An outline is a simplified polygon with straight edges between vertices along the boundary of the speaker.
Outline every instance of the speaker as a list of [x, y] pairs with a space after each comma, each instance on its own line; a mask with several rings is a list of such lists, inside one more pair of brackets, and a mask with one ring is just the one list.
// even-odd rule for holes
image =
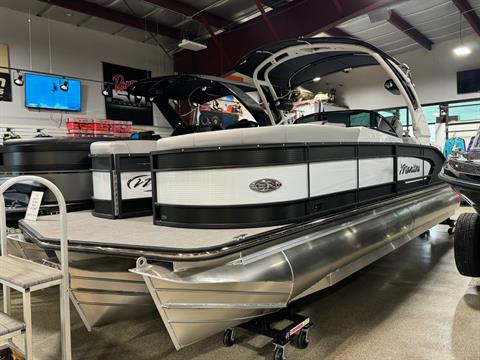
[[223, 121], [223, 113], [218, 111], [201, 111], [199, 119], [199, 125], [202, 126], [218, 126], [222, 127]]

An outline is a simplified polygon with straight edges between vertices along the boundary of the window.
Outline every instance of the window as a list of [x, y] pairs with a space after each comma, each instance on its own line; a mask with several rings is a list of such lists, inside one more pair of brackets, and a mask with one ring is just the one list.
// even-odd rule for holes
[[422, 109], [426, 120], [429, 125], [431, 124], [435, 124], [436, 123], [436, 119], [440, 116], [440, 110], [439, 105], [431, 105], [427, 106], [422, 106]]
[[449, 116], [458, 116], [460, 121], [480, 121], [480, 100], [473, 101], [458, 103], [449, 103]]
[[409, 125], [409, 117], [407, 108], [395, 108], [393, 109], [389, 109], [381, 111], [379, 111], [380, 114], [385, 117], [397, 116], [400, 120], [402, 124], [402, 125], [407, 126]]
[[366, 127], [370, 127], [371, 121], [371, 117], [370, 113], [359, 113], [357, 114], [352, 114], [350, 117], [350, 126], [353, 127], [361, 126]]

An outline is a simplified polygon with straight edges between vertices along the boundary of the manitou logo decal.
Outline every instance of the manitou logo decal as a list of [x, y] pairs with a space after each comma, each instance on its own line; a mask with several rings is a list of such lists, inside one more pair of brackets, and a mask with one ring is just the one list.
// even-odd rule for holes
[[264, 178], [266, 179], [255, 180], [257, 181], [252, 182], [249, 186], [251, 190], [262, 193], [266, 193], [274, 191], [278, 189], [282, 186], [281, 182], [277, 180], [268, 178]]
[[421, 172], [421, 168], [420, 166], [416, 164], [412, 165], [401, 164], [400, 167], [399, 171], [399, 175], [405, 175], [410, 174], [419, 173]]
[[132, 190], [144, 189], [142, 190], [145, 192], [150, 192], [152, 191], [151, 186], [151, 176], [147, 175], [138, 175], [133, 177], [127, 181], [127, 187]]

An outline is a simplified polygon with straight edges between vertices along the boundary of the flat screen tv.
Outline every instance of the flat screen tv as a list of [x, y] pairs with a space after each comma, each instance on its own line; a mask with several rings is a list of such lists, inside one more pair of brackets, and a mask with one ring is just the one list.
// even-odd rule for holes
[[[26, 73], [25, 78], [25, 104], [27, 108], [58, 110], [71, 111], [81, 111], [81, 85], [79, 80]], [[62, 85], [64, 85], [67, 83], [65, 87], [66, 91], [62, 90]]]
[[480, 92], [480, 68], [475, 70], [462, 71], [457, 73], [457, 90], [458, 94], [464, 94], [471, 93]]

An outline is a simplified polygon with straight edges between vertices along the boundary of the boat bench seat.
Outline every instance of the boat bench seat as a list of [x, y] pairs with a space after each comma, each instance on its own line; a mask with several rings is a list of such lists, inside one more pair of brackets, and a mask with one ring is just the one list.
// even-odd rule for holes
[[232, 146], [267, 144], [321, 143], [326, 142], [332, 142], [332, 139], [336, 139], [335, 142], [351, 143], [362, 142], [402, 142], [398, 138], [373, 130], [361, 127], [354, 127], [348, 128], [330, 125], [314, 124], [296, 124], [292, 125], [270, 126], [254, 128], [243, 128], [202, 133], [196, 133], [162, 139], [157, 141], [157, 150], [170, 150], [186, 148]]
[[154, 150], [156, 141], [154, 140], [128, 140], [124, 141], [105, 141], [95, 142], [91, 144], [90, 149], [90, 153], [95, 155], [106, 154], [147, 154]]

